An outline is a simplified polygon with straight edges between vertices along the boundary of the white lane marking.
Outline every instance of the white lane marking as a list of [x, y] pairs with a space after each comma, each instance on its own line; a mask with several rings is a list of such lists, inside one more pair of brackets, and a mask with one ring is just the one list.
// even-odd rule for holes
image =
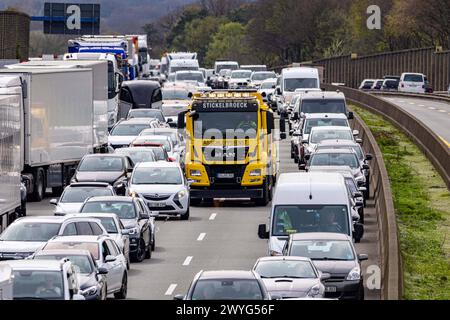
[[420, 107], [424, 107], [426, 106], [422, 104], [420, 105], [418, 106]]
[[415, 103], [413, 102], [408, 103], [411, 105], [415, 105]]
[[436, 110], [436, 108], [432, 107], [428, 107], [429, 110]]
[[399, 103], [405, 103], [405, 101], [401, 100], [400, 99]]
[[210, 217], [209, 216], [209, 220], [215, 220], [215, 219], [217, 215], [216, 213], [212, 213]]
[[184, 266], [188, 266], [191, 262], [193, 258], [193, 256], [187, 256], [182, 265]]
[[444, 113], [448, 112], [445, 110], [439, 110], [439, 112]]
[[168, 288], [166, 292], [165, 293], [166, 296], [172, 295], [174, 291], [177, 286], [177, 284], [171, 284]]
[[206, 235], [206, 233], [200, 233], [200, 234], [197, 239], [197, 241], [203, 241]]

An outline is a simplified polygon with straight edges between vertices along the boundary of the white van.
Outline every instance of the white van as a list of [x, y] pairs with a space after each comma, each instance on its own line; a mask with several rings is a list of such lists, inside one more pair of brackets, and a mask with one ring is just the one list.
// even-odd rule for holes
[[398, 90], [399, 92], [416, 93], [425, 93], [426, 91], [426, 86], [427, 78], [424, 74], [418, 73], [403, 73], [401, 76], [399, 85]]
[[174, 60], [170, 60], [169, 67], [169, 74], [175, 73], [178, 71], [198, 71], [199, 69], [199, 64], [198, 60], [192, 59], [176, 59]]
[[355, 242], [359, 242], [364, 232], [363, 225], [355, 222], [359, 216], [351, 201], [352, 196], [348, 192], [344, 177], [339, 173], [310, 172], [312, 173], [293, 173], [281, 174], [277, 183], [272, 203], [269, 231], [265, 223], [258, 226], [258, 236], [262, 239], [269, 239], [269, 255], [281, 255], [284, 246], [290, 235], [295, 233], [326, 232], [342, 233], [353, 237]]
[[291, 101], [294, 95], [301, 93], [304, 91], [320, 91], [320, 83], [319, 72], [317, 68], [305, 67], [296, 67], [294, 68], [286, 68], [282, 70], [280, 80], [280, 86], [277, 90], [277, 94], [282, 97], [278, 101], [278, 112], [285, 112]]

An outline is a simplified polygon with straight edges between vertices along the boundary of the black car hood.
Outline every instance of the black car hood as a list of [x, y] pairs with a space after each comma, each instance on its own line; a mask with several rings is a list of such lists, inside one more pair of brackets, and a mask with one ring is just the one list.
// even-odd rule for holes
[[329, 261], [317, 260], [313, 260], [314, 265], [321, 271], [324, 273], [337, 274], [342, 274], [349, 273], [353, 268], [357, 266], [357, 263], [354, 261]]
[[79, 182], [103, 182], [107, 183], [112, 184], [124, 175], [124, 172], [120, 171], [121, 172], [113, 171], [111, 172], [77, 172], [75, 176], [76, 181]]

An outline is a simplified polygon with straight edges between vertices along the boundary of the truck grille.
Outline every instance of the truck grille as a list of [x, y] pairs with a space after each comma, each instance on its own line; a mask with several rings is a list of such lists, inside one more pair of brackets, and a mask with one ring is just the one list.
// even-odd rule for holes
[[246, 165], [212, 165], [208, 166], [205, 166], [211, 185], [233, 186], [240, 185], [244, 174], [245, 173]]
[[230, 162], [241, 161], [245, 161], [249, 150], [249, 147], [232, 146], [228, 147], [218, 146], [212, 146], [210, 147], [203, 147], [202, 149], [204, 157], [206, 161]]

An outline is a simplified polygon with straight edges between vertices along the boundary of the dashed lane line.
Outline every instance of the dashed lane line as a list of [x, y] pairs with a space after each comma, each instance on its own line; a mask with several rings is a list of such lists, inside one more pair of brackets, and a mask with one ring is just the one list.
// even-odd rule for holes
[[215, 219], [217, 215], [217, 213], [212, 213], [210, 217], [209, 216], [209, 220], [215, 220]]
[[197, 241], [203, 241], [206, 235], [206, 233], [200, 233], [200, 234], [197, 239]]
[[168, 296], [172, 295], [177, 286], [177, 284], [171, 284], [168, 288], [166, 292], [165, 293], [166, 296]]
[[193, 256], [187, 256], [182, 265], [184, 266], [188, 266], [191, 262], [193, 258]]

